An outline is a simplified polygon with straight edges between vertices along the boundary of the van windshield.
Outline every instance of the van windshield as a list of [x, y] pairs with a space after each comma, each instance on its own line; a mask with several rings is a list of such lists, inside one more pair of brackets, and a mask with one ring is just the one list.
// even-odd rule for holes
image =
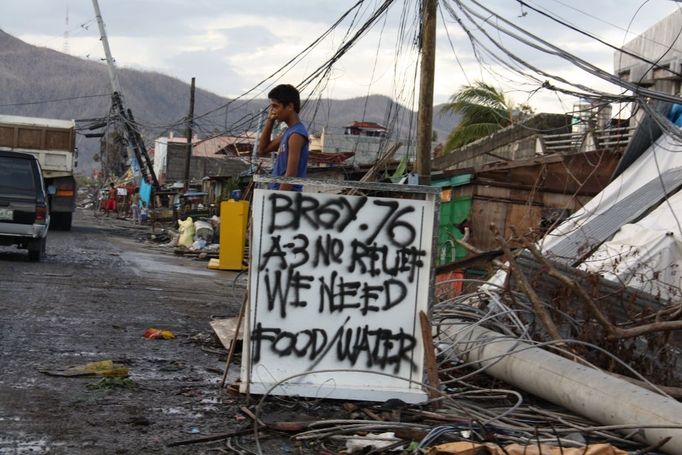
[[27, 159], [8, 157], [0, 157], [0, 193], [6, 195], [35, 195], [35, 188], [34, 175], [31, 161]]

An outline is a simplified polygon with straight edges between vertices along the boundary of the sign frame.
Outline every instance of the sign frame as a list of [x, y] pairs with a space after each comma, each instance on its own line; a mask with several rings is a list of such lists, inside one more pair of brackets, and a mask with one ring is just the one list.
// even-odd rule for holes
[[[424, 349], [419, 320], [419, 311], [428, 312], [434, 289], [435, 233], [438, 223], [439, 188], [410, 185], [401, 185], [285, 178], [277, 178], [254, 176], [254, 182], [281, 181], [374, 191], [389, 191], [395, 194], [409, 194], [411, 198], [400, 199], [388, 198], [367, 198], [363, 196], [345, 196], [336, 194], [283, 192], [258, 189], [254, 191], [250, 250], [249, 303], [246, 313], [246, 324], [242, 359], [240, 392], [245, 393], [264, 394], [372, 401], [384, 401], [394, 398], [410, 403], [417, 403], [426, 400], [427, 396], [422, 387], [424, 375]], [[266, 233], [264, 214], [271, 215], [270, 229], [277, 225], [274, 216], [267, 211], [288, 197], [293, 198], [299, 197], [311, 204], [311, 198], [320, 201], [337, 201], [342, 197], [349, 208], [354, 202], [360, 205], [360, 199], [380, 206], [421, 207], [420, 219], [414, 213], [410, 214], [410, 220], [419, 219], [419, 239], [415, 238], [409, 246], [423, 256], [423, 261], [417, 268], [417, 285], [410, 289], [405, 300], [409, 302], [409, 317], [405, 318], [406, 330], [402, 331], [402, 316], [392, 306], [391, 297], [385, 297], [386, 301], [381, 310], [387, 312], [379, 315], [378, 305], [370, 308], [376, 313], [364, 313], [367, 324], [358, 326], [358, 316], [346, 315], [353, 312], [343, 307], [334, 318], [323, 312], [324, 300], [322, 292], [320, 301], [311, 302], [311, 307], [321, 306], [317, 317], [312, 309], [305, 309], [321, 328], [325, 324], [338, 324], [331, 328], [303, 329], [298, 320], [292, 320], [293, 328], [287, 331], [272, 326], [277, 309], [270, 292], [264, 300], [264, 274], [271, 273], [265, 278], [269, 287], [273, 285], [274, 279], [271, 271], [265, 272], [263, 267], [271, 267], [285, 255], [279, 247], [273, 250], [272, 232]], [[314, 346], [310, 351], [311, 356], [300, 356], [283, 360], [280, 350], [296, 333], [293, 344], [289, 343], [289, 348], [300, 349], [311, 344], [311, 333], [316, 330], [315, 335], [324, 340], [328, 353], [332, 348], [340, 352], [343, 337], [348, 340], [345, 349], [350, 345], [350, 339], [354, 338], [357, 349], [359, 336], [377, 353], [379, 344], [384, 347], [384, 357], [370, 355], [370, 349], [365, 350], [363, 359], [366, 363], [351, 361], [352, 365], [347, 364], [350, 357], [342, 357], [339, 367], [329, 368], [329, 362], [322, 360], [313, 361]], [[381, 325], [397, 315], [399, 330], [392, 331]], [[412, 363], [406, 365], [400, 358], [406, 358], [399, 350], [411, 348]], [[394, 282], [406, 279], [405, 275], [383, 280], [398, 288], [405, 286]], [[366, 229], [367, 223], [358, 224], [362, 219], [363, 213], [361, 208], [352, 222]], [[325, 276], [316, 276], [307, 282], [313, 286], [319, 281], [324, 282]], [[271, 353], [264, 348], [269, 342], [270, 351], [277, 350], [280, 358], [268, 357]], [[378, 289], [376, 279], [362, 285]], [[289, 308], [289, 314], [305, 314], [298, 308]], [[404, 313], [407, 309], [400, 300], [400, 311]], [[297, 337], [305, 332], [303, 340], [300, 344]], [[280, 306], [286, 306], [286, 298], [280, 302]], [[263, 327], [263, 321], [269, 321], [270, 326]], [[338, 259], [348, 262], [347, 255]], [[267, 197], [274, 201], [268, 207]], [[292, 365], [291, 360], [295, 360], [301, 365]], [[374, 365], [369, 365], [371, 358], [375, 359]], [[386, 295], [391, 294], [386, 284]], [[329, 297], [328, 308], [333, 308]], [[264, 253], [268, 259], [263, 265]], [[290, 212], [280, 216], [293, 216]], [[351, 234], [356, 231], [349, 225]], [[290, 249], [287, 257], [292, 260]], [[280, 314], [280, 321], [287, 317]], [[339, 239], [343, 234], [335, 233]], [[401, 251], [408, 247], [401, 245]], [[397, 223], [396, 231], [401, 231]], [[384, 363], [378, 368], [382, 358]], [[366, 210], [374, 209], [368, 205]], [[386, 220], [392, 220], [387, 214]], [[325, 273], [316, 269], [316, 273]], [[276, 250], [278, 254], [270, 254]], [[267, 303], [268, 309], [263, 311]], [[288, 311], [283, 308], [278, 311]]]

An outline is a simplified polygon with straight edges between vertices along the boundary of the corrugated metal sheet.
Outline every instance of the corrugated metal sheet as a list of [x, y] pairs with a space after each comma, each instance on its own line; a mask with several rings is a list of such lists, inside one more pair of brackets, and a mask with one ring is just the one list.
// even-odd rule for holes
[[473, 175], [471, 174], [464, 174], [460, 175], [457, 175], [446, 179], [434, 181], [431, 186], [443, 188], [450, 187], [456, 187], [460, 186], [465, 185], [471, 182]]
[[565, 235], [564, 239], [546, 251], [554, 260], [567, 264], [575, 264], [586, 254], [590, 252], [601, 243], [608, 239], [623, 225], [636, 220], [651, 208], [659, 204], [665, 196], [674, 192], [682, 186], [682, 168], [676, 168], [665, 172], [659, 177], [653, 179], [636, 191], [615, 204], [607, 211], [588, 220], [578, 229]]
[[[647, 114], [639, 124], [625, 150], [621, 159], [613, 173], [612, 180], [621, 174], [641, 156], [662, 135], [662, 129], [659, 125], [657, 120]], [[656, 105], [655, 110], [663, 116], [667, 116], [671, 109], [672, 103], [658, 102]]]

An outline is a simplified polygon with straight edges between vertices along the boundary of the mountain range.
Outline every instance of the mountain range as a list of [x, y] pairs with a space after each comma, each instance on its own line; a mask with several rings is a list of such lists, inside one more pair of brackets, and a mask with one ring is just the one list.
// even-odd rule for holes
[[[90, 119], [107, 118], [111, 105], [111, 89], [106, 64], [69, 55], [47, 48], [34, 46], [0, 30], [0, 114], [79, 120], [78, 126], [86, 127]], [[118, 67], [117, 71], [126, 107], [131, 109], [147, 141], [172, 131], [184, 136], [184, 122], [189, 106], [189, 83], [157, 72]], [[312, 132], [318, 132], [325, 128], [340, 128], [358, 119], [385, 124], [393, 134], [400, 137], [415, 136], [416, 113], [382, 95], [371, 95], [346, 100], [322, 99], [307, 102], [302, 112], [302, 118]], [[236, 134], [256, 129], [254, 114], [267, 105], [267, 100], [248, 98], [231, 100], [197, 87], [195, 99], [195, 134], [204, 137], [222, 132]], [[78, 135], [79, 173], [90, 173], [97, 165], [92, 158], [99, 150], [99, 140]], [[440, 106], [435, 106], [433, 130], [442, 141], [457, 122], [457, 118], [450, 114], [440, 114]]]

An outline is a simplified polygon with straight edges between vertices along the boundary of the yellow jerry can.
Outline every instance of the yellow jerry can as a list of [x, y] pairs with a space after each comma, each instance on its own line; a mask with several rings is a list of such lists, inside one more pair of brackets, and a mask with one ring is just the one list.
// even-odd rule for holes
[[246, 241], [249, 210], [249, 202], [240, 200], [230, 200], [221, 202], [220, 209], [220, 242], [219, 257], [218, 261], [212, 260], [209, 264], [209, 268], [213, 269], [228, 270], [242, 270], [246, 268], [244, 264], [244, 254]]

